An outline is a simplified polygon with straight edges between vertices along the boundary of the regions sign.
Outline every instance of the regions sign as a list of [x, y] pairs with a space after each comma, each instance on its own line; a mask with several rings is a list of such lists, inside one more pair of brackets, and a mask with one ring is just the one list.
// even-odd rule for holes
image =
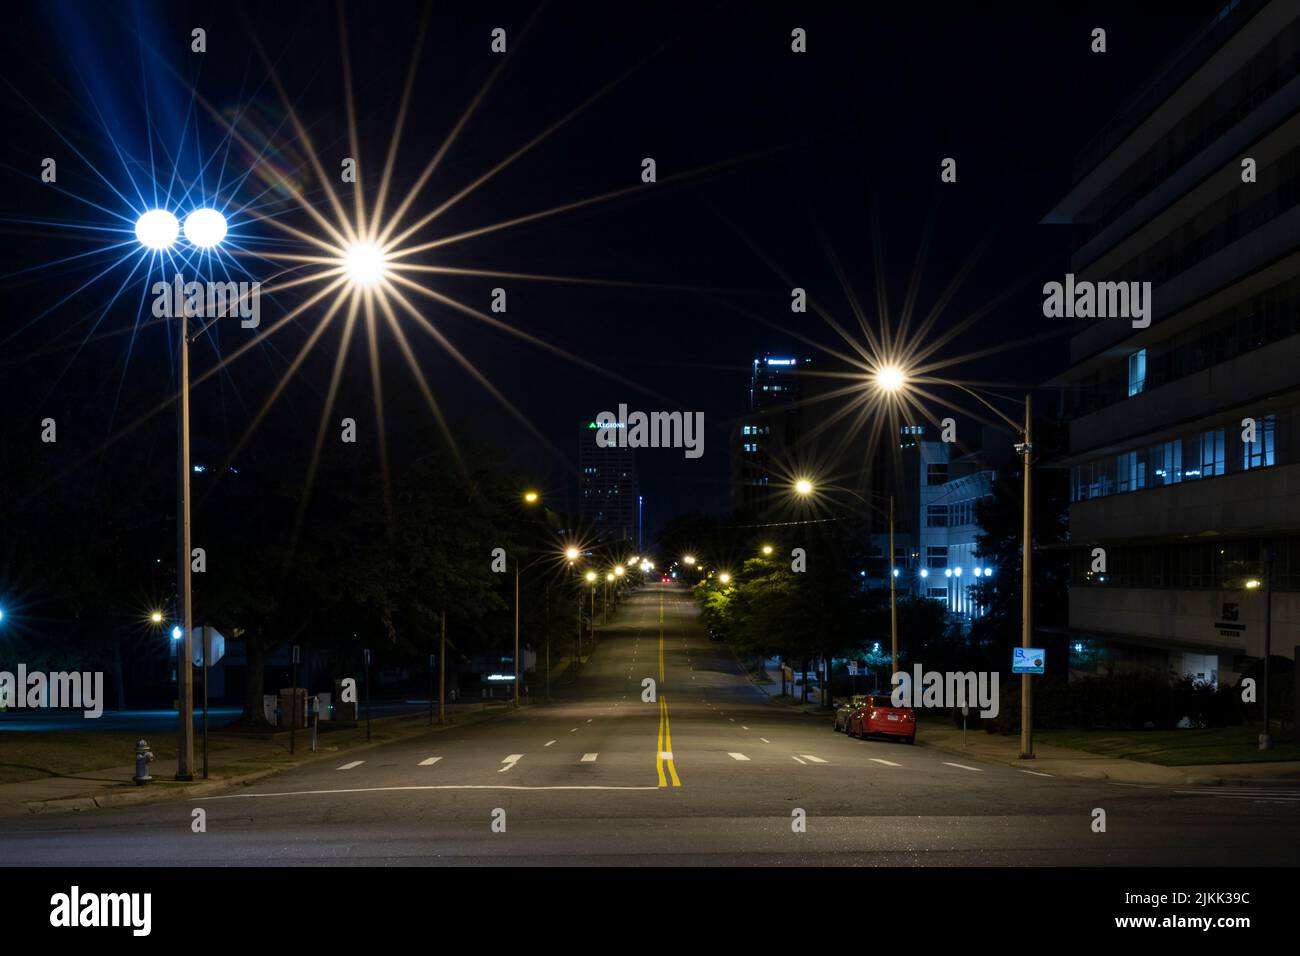
[[1037, 648], [1026, 648], [1018, 647], [1013, 649], [1012, 672], [1022, 674], [1045, 674], [1045, 649]]

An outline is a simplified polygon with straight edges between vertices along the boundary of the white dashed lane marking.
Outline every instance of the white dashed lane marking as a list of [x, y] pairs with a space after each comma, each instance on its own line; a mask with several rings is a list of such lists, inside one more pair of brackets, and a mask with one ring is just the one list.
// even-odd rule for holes
[[432, 766], [442, 759], [439, 755], [434, 757], [430, 757], [420, 761], [419, 766]]
[[827, 763], [827, 761], [814, 755], [806, 754], [800, 754], [804, 759], [812, 763], [823, 764]]
[[504, 758], [502, 762], [503, 765], [498, 772], [505, 772], [511, 769], [523, 756], [523, 754], [512, 754]]
[[582, 757], [580, 762], [595, 762], [598, 757], [598, 753], [585, 753]]
[[742, 753], [730, 752], [729, 756], [738, 761], [749, 761], [749, 757]]
[[975, 772], [983, 772], [980, 768], [976, 768], [958, 763], [948, 762], [943, 762], [944, 765]]
[[880, 758], [868, 758], [873, 762], [892, 767], [900, 767], [900, 764]]
[[357, 760], [345, 764], [337, 768], [339, 770], [350, 770], [364, 763], [364, 760]]

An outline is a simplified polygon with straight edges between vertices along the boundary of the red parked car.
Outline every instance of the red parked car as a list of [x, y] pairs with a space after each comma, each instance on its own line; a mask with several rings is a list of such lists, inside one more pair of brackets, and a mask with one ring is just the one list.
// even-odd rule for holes
[[864, 738], [874, 735], [901, 737], [909, 744], [915, 743], [916, 725], [914, 712], [911, 708], [894, 707], [889, 695], [872, 695], [852, 711], [848, 720], [847, 732], [849, 736]]

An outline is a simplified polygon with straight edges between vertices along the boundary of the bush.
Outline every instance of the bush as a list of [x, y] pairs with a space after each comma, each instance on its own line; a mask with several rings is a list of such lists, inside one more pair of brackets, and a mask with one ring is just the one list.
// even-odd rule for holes
[[[1240, 725], [1244, 712], [1239, 693], [1234, 689], [1186, 678], [1172, 680], [1152, 675], [1132, 674], [1107, 677], [1091, 677], [1071, 682], [1053, 677], [1037, 677], [1033, 686], [1034, 727], [1041, 729], [1086, 728], [1091, 729], [1173, 729], [1185, 717], [1196, 726], [1215, 727]], [[983, 721], [986, 733], [1018, 733], [1020, 725], [1020, 680], [1014, 678], [1001, 683], [998, 716]], [[960, 727], [959, 710], [954, 718]]]

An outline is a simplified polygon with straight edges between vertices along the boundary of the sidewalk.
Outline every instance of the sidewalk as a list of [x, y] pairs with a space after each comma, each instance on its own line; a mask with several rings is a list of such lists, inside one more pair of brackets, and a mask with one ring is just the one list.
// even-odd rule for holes
[[[1258, 783], [1262, 781], [1300, 781], [1300, 761], [1285, 761], [1169, 767], [1128, 758], [1112, 757], [1036, 742], [1034, 760], [1019, 759], [1019, 736], [988, 734], [978, 726], [968, 729], [964, 747], [961, 729], [943, 720], [929, 720], [919, 723], [916, 744], [944, 752], [1042, 774], [1129, 783], [1211, 786]], [[769, 668], [768, 682], [759, 681], [752, 672], [745, 675], [752, 685], [768, 694], [773, 702], [812, 717], [824, 719], [830, 726], [832, 714], [811, 698], [807, 705], [777, 699], [781, 689], [780, 679]]]
[[0, 785], [0, 817], [33, 813], [89, 810], [203, 795], [235, 786], [247, 785], [281, 771], [316, 761], [463, 724], [509, 713], [505, 700], [493, 703], [478, 702], [448, 705], [446, 725], [429, 727], [425, 714], [373, 719], [371, 740], [367, 742], [364, 718], [356, 727], [329, 730], [319, 735], [317, 753], [310, 752], [311, 731], [299, 729], [295, 735], [295, 753], [289, 754], [290, 736], [288, 730], [265, 734], [211, 733], [209, 740], [209, 780], [201, 780], [202, 762], [201, 742], [197, 740], [193, 767], [196, 779], [191, 783], [175, 782], [176, 759], [159, 759], [150, 764], [148, 773], [155, 779], [147, 785], [134, 784], [135, 763], [104, 769], [52, 776]]
[[1019, 759], [1019, 735], [988, 734], [978, 727], [968, 730], [963, 748], [961, 728], [938, 721], [925, 721], [918, 726], [917, 745], [1029, 771], [1063, 777], [1109, 780], [1120, 782], [1183, 785], [1230, 785], [1240, 782], [1256, 782], [1264, 780], [1300, 780], [1300, 761], [1168, 767], [1126, 758], [1110, 757], [1034, 742], [1035, 760]]

